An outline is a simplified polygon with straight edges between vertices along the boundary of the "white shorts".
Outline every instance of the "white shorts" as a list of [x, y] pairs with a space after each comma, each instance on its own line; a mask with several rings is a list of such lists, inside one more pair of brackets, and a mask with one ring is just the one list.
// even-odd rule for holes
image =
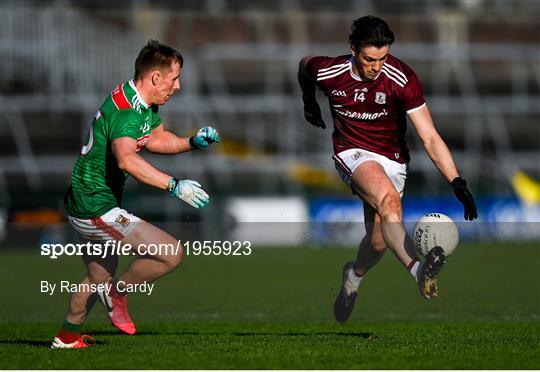
[[77, 233], [86, 239], [102, 241], [113, 240], [120, 241], [132, 231], [141, 220], [136, 216], [129, 213], [123, 209], [115, 207], [100, 217], [92, 219], [82, 219], [74, 217], [68, 215], [68, 220]]
[[335, 166], [342, 180], [349, 186], [351, 186], [353, 173], [359, 165], [366, 161], [374, 161], [380, 164], [391, 181], [401, 197], [403, 194], [407, 173], [407, 165], [399, 163], [379, 154], [369, 151], [357, 148], [354, 148], [343, 151], [338, 154], [333, 156], [335, 162]]

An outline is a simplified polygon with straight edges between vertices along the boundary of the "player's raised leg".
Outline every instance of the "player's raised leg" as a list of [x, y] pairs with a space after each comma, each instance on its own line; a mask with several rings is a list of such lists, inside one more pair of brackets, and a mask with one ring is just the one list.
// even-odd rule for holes
[[382, 257], [386, 249], [386, 244], [383, 238], [380, 226], [380, 218], [373, 208], [364, 202], [364, 217], [366, 233], [359, 246], [356, 261], [347, 262], [343, 267], [343, 276], [341, 289], [334, 303], [334, 316], [337, 321], [343, 323], [349, 318], [353, 311], [358, 290], [359, 285], [367, 271], [377, 263]]
[[[95, 303], [97, 299], [96, 293], [84, 290], [87, 286], [78, 286], [83, 289], [72, 294], [67, 315], [63, 325], [59, 332], [54, 339], [51, 348], [82, 348], [92, 346], [96, 343], [92, 338], [86, 335], [81, 335], [81, 327], [89, 312]], [[87, 273], [79, 284], [99, 284], [112, 280], [118, 265], [118, 256], [109, 256], [103, 259], [98, 257], [90, 256], [84, 256], [83, 259], [87, 269]]]
[[358, 166], [352, 175], [353, 188], [367, 204], [376, 210], [381, 220], [381, 229], [384, 240], [387, 245], [401, 262], [407, 267], [416, 257], [415, 251], [411, 241], [407, 236], [402, 220], [401, 198], [382, 166], [377, 161], [366, 161]]
[[[99, 292], [100, 298], [107, 310], [112, 323], [121, 331], [128, 334], [133, 334], [137, 331], [128, 311], [128, 304], [127, 295], [124, 290], [126, 286], [148, 282], [152, 282], [160, 278], [173, 270], [181, 263], [183, 256], [183, 251], [178, 241], [166, 232], [147, 222], [142, 220], [137, 223], [135, 228], [122, 240], [122, 244], [130, 244], [136, 254], [142, 254], [130, 264], [128, 268], [113, 284], [109, 293], [103, 291]], [[152, 244], [161, 248], [159, 252], [152, 252], [152, 254], [145, 253], [145, 248]]]
[[426, 256], [425, 262], [421, 267], [416, 255], [414, 247], [403, 225], [401, 199], [399, 194], [383, 168], [377, 161], [366, 161], [358, 166], [351, 177], [355, 190], [365, 202], [371, 205], [381, 217], [381, 230], [386, 244], [418, 282], [422, 295], [428, 299], [437, 296], [437, 276], [443, 268], [445, 262], [444, 253], [437, 249], [433, 249], [431, 254]]

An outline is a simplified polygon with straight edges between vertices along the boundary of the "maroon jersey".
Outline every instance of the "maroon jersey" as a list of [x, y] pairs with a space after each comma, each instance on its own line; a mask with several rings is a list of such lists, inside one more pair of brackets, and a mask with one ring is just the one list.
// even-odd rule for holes
[[366, 81], [352, 72], [352, 55], [345, 55], [340, 57], [312, 56], [307, 61], [307, 72], [328, 98], [334, 124], [333, 140], [334, 152], [338, 153], [351, 148], [360, 148], [380, 154], [400, 163], [407, 163], [409, 159], [409, 153], [406, 144], [406, 114], [414, 111], [425, 104], [421, 85], [414, 71], [403, 62], [395, 57], [388, 55], [380, 73], [373, 81]]

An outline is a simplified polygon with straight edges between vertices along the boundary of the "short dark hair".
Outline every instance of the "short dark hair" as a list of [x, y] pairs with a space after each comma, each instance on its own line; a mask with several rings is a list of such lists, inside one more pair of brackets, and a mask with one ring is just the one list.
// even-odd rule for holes
[[380, 48], [386, 45], [391, 45], [394, 41], [394, 34], [390, 29], [387, 23], [380, 18], [370, 15], [356, 19], [351, 26], [351, 34], [349, 35], [349, 39], [352, 49], [358, 52], [363, 46], [371, 45]]
[[156, 40], [149, 40], [147, 44], [142, 48], [135, 62], [135, 70], [134, 79], [136, 80], [141, 78], [149, 71], [154, 68], [158, 68], [164, 70], [170, 68], [173, 63], [178, 62], [182, 68], [183, 66], [183, 58], [181, 54], [173, 48], [164, 44], [163, 44]]

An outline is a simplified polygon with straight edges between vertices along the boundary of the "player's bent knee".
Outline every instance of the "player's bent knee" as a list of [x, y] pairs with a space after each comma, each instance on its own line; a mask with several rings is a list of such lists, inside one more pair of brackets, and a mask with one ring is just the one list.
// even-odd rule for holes
[[401, 222], [402, 216], [402, 211], [401, 200], [398, 193], [394, 189], [394, 191], [387, 193], [384, 197], [379, 208], [379, 213], [384, 221], [389, 222]]
[[371, 244], [374, 250], [379, 253], [384, 253], [387, 247], [387, 246], [384, 240], [382, 239], [372, 239], [371, 242]]
[[[182, 247], [178, 250], [179, 251], [172, 254], [166, 256], [164, 260], [166, 265], [168, 269], [168, 271], [171, 271], [177, 268], [181, 263], [183, 259], [184, 253]], [[177, 246], [181, 247], [181, 243], [180, 245], [179, 243], [175, 246]]]
[[182, 260], [177, 256], [170, 256], [165, 259], [165, 262], [164, 262], [167, 269], [167, 272], [170, 272], [177, 268], [180, 264]]

